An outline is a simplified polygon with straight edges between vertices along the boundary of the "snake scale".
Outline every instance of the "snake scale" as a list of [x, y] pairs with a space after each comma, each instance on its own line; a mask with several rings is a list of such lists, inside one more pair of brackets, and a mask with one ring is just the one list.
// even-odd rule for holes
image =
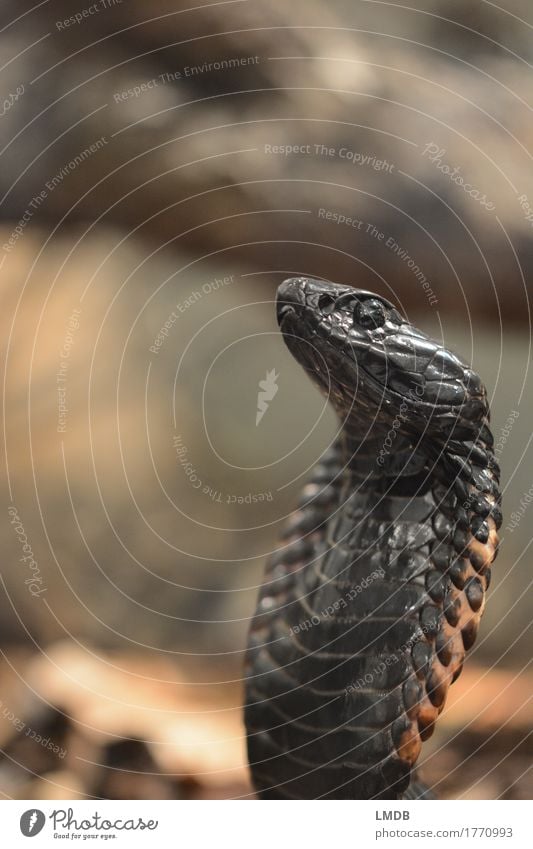
[[487, 393], [478, 375], [450, 351], [408, 322], [392, 304], [371, 292], [302, 277], [284, 281], [277, 293], [277, 317], [283, 337], [291, 353], [329, 399], [339, 417], [339, 436], [316, 467], [283, 531], [281, 547], [270, 556], [250, 632], [246, 661], [245, 719], [251, 775], [259, 798], [391, 799], [422, 798], [427, 794], [414, 769], [423, 741], [431, 735], [450, 686], [460, 674], [466, 651], [475, 643], [501, 524], [499, 469], [494, 456]]

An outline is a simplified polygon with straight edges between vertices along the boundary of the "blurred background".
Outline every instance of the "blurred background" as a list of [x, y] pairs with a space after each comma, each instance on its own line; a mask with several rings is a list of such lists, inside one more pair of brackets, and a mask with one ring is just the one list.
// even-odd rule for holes
[[[5, 798], [250, 798], [240, 709], [242, 653], [265, 561], [309, 471], [335, 434], [335, 419], [281, 343], [272, 304], [277, 284], [288, 275], [308, 274], [372, 289], [397, 303], [412, 321], [444, 340], [479, 370], [489, 389], [504, 491], [503, 539], [480, 635], [421, 762], [425, 778], [440, 798], [531, 798], [530, 554], [533, 484], [530, 282], [533, 263], [532, 10], [526, 0], [416, 0], [411, 6], [376, 0], [224, 0], [214, 3], [126, 0], [2, 1], [0, 28], [0, 260], [3, 379], [3, 495], [0, 639], [0, 793]], [[280, 391], [256, 424], [259, 383], [274, 369]]]

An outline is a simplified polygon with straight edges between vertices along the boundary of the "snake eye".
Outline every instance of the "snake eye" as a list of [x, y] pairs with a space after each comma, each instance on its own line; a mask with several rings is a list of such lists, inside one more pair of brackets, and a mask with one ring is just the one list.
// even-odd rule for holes
[[385, 309], [381, 302], [376, 299], [371, 299], [363, 301], [358, 301], [355, 306], [354, 313], [354, 320], [362, 327], [366, 329], [372, 329], [380, 327], [385, 323], [386, 319]]

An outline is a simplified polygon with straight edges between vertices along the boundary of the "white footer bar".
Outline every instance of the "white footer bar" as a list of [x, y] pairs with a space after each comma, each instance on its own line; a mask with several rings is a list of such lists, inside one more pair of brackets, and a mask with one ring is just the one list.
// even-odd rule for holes
[[139, 846], [196, 848], [230, 846], [234, 849], [282, 849], [289, 847], [332, 849], [366, 849], [370, 846], [419, 848], [438, 847], [504, 847], [522, 849], [533, 846], [533, 827], [531, 823], [531, 801], [430, 801], [408, 802], [318, 801], [285, 802], [267, 801], [37, 801], [6, 801], [0, 802], [2, 845], [6, 847], [36, 847], [60, 846], [68, 841], [84, 845]]

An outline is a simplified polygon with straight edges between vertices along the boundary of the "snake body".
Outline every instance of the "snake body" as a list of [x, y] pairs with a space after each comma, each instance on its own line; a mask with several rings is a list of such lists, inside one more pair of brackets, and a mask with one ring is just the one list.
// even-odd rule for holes
[[414, 769], [423, 741], [431, 735], [450, 686], [460, 673], [466, 651], [474, 644], [498, 543], [497, 531], [501, 523], [499, 471], [493, 452], [486, 391], [479, 377], [457, 357], [409, 323], [388, 301], [365, 291], [307, 278], [293, 278], [279, 286], [277, 302], [278, 321], [285, 341], [295, 358], [328, 396], [339, 418], [339, 436], [316, 467], [283, 531], [281, 548], [270, 557], [250, 632], [246, 663], [246, 726], [251, 773], [258, 795], [263, 798], [401, 799], [423, 797]]

